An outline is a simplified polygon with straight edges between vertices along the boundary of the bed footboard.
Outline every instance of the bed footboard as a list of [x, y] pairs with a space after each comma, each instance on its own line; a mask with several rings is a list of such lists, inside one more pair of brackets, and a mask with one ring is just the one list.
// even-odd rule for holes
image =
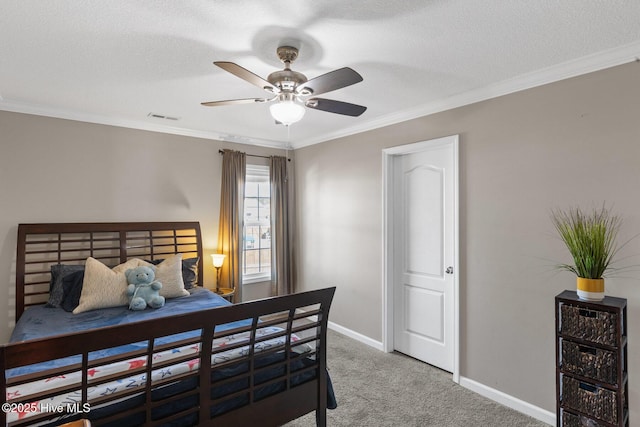
[[[326, 348], [327, 321], [335, 287], [216, 308], [180, 315], [0, 346], [0, 356], [3, 412], [2, 425], [27, 425], [50, 422], [54, 425], [80, 418], [89, 418], [94, 426], [159, 425], [169, 423], [176, 425], [251, 425], [260, 420], [260, 426], [277, 426], [315, 410], [319, 425], [325, 425], [327, 401]], [[101, 350], [123, 348], [122, 354], [100, 357]], [[41, 365], [53, 360], [65, 361], [52, 368]]]

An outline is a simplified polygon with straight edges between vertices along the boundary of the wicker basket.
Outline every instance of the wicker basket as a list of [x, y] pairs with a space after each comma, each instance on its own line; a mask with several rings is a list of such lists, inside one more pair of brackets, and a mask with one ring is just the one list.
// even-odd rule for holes
[[562, 427], [604, 427], [604, 425], [597, 422], [597, 420], [593, 420], [586, 417], [577, 415], [569, 412], [563, 411], [562, 414]]
[[566, 304], [561, 304], [561, 333], [573, 337], [601, 344], [610, 345], [615, 345], [617, 335], [618, 321], [616, 313], [596, 310], [589, 310], [579, 307]]
[[610, 384], [617, 384], [617, 358], [615, 352], [606, 350], [599, 348], [583, 345], [567, 340], [562, 340], [562, 369], [566, 372], [572, 373]]
[[611, 423], [616, 424], [618, 419], [616, 393], [612, 391], [587, 383], [582, 382], [565, 375], [562, 378], [562, 394], [561, 398], [563, 403], [591, 417]]

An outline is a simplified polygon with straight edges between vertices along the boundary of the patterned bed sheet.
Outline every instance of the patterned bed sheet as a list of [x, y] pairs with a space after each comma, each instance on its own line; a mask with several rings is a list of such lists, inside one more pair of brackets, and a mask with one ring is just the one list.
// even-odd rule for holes
[[[6, 397], [11, 409], [7, 415], [7, 423], [30, 418], [45, 412], [58, 412], [62, 415], [70, 410], [77, 412], [87, 412], [93, 409], [90, 403], [108, 395], [113, 395], [145, 387], [146, 383], [146, 372], [137, 372], [126, 378], [105, 382], [95, 386], [90, 386], [88, 390], [88, 405], [82, 405], [80, 390], [43, 399], [29, 400], [29, 396], [60, 387], [81, 383], [81, 371], [66, 374], [8, 387]], [[179, 378], [183, 374], [198, 370], [200, 343], [158, 352], [153, 354], [151, 384], [160, 382], [164, 384], [173, 377]], [[212, 366], [247, 356], [250, 350], [249, 345], [240, 345], [249, 342], [249, 332], [245, 332], [213, 340], [213, 350], [220, 349], [229, 346], [235, 346], [231, 349], [213, 354], [211, 360]], [[100, 366], [89, 371], [89, 381], [96, 381], [114, 374], [147, 367], [147, 357], [142, 356]], [[264, 327], [256, 330], [256, 340], [261, 341], [254, 344], [254, 352], [258, 353], [284, 345], [287, 338], [279, 327]], [[305, 343], [295, 344], [299, 339], [296, 335], [291, 335], [291, 350], [302, 355], [313, 351], [312, 347]], [[181, 359], [193, 354], [193, 359], [172, 364], [164, 365], [174, 359]], [[19, 400], [24, 402], [26, 398], [28, 403], [11, 403]], [[153, 368], [157, 364], [163, 364], [160, 368]], [[274, 338], [267, 338], [271, 335], [279, 335]]]

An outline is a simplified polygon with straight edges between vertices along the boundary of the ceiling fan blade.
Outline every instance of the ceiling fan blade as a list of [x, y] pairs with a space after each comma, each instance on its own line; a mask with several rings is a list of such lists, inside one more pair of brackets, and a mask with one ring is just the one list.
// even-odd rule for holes
[[226, 100], [218, 101], [204, 102], [200, 105], [212, 107], [214, 106], [237, 105], [243, 104], [260, 103], [267, 102], [273, 99], [255, 98], [247, 98], [249, 99], [244, 99]]
[[296, 92], [304, 95], [305, 90], [310, 90], [312, 94], [316, 95], [332, 91], [363, 81], [363, 79], [361, 75], [349, 67], [344, 67], [319, 76], [311, 79], [297, 87]]
[[367, 107], [335, 100], [319, 98], [312, 98], [306, 101], [306, 106], [313, 109], [339, 114], [351, 116], [355, 117], [359, 116], [366, 111]]
[[236, 76], [250, 83], [267, 91], [277, 93], [279, 90], [270, 83], [264, 79], [244, 68], [236, 64], [231, 62], [222, 61], [213, 62], [215, 65]]

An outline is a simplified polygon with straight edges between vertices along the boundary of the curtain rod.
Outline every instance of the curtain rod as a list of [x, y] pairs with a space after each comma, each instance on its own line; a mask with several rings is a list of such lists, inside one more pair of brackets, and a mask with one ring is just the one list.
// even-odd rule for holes
[[[246, 154], [245, 152], [246, 156], [262, 158], [266, 158], [267, 159], [271, 158], [271, 156], [255, 155], [251, 154]], [[220, 149], [219, 148], [219, 153], [222, 154], [224, 154], [224, 150]], [[290, 158], [286, 158], [288, 159], [286, 160], [290, 162], [291, 160]]]

